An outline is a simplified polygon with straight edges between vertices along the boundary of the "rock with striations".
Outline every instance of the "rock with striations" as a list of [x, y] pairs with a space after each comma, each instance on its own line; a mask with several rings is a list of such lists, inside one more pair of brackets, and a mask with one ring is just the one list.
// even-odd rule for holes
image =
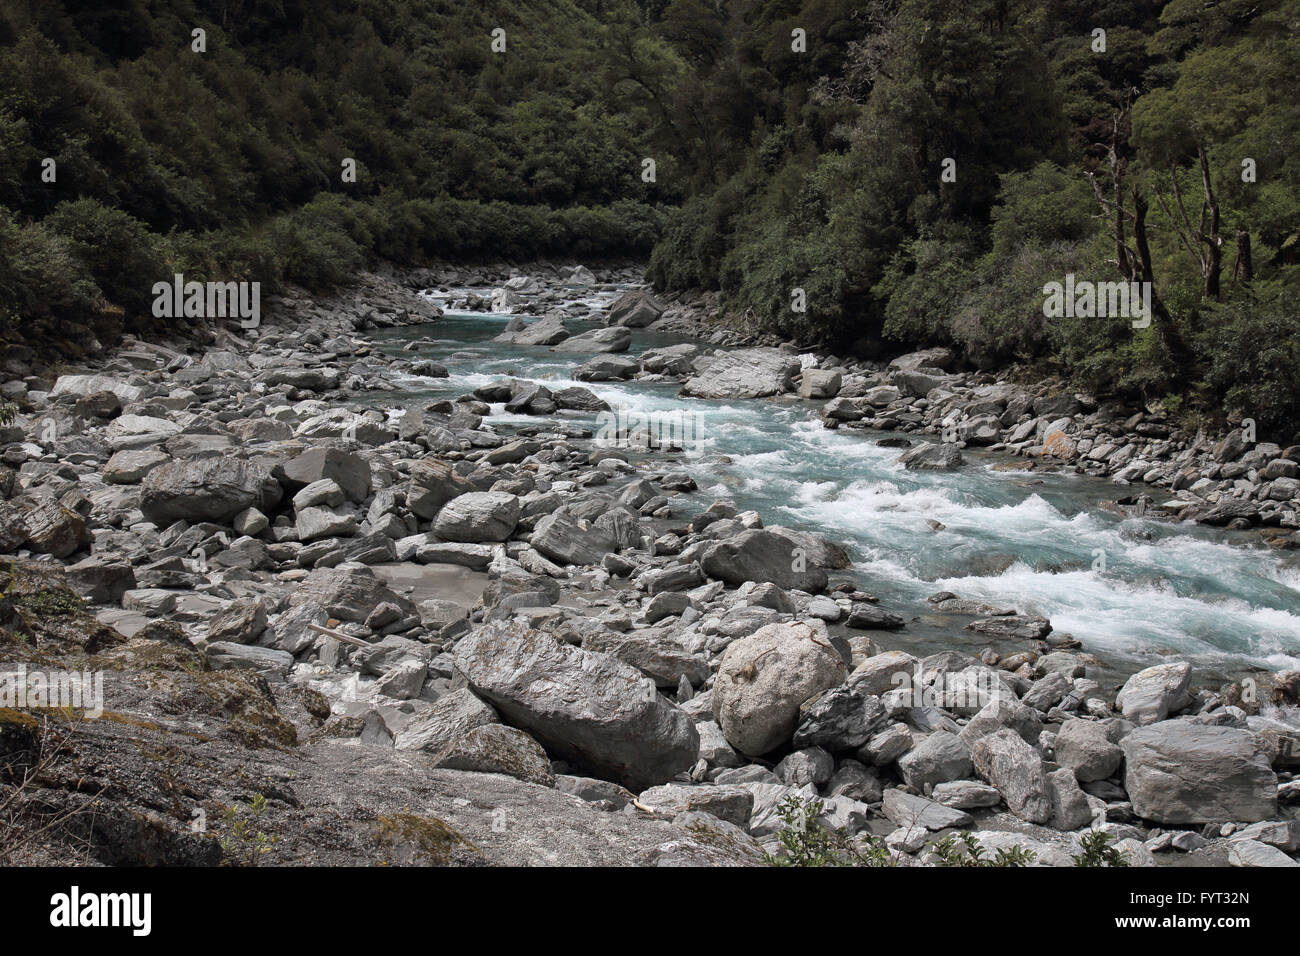
[[169, 462], [150, 471], [143, 480], [140, 507], [146, 519], [160, 526], [169, 525], [177, 520], [227, 522], [251, 506], [269, 514], [279, 502], [283, 491], [280, 485], [265, 466], [255, 462], [222, 456]]
[[501, 542], [508, 539], [517, 525], [521, 511], [520, 499], [516, 495], [503, 492], [472, 492], [457, 497], [448, 502], [439, 510], [432, 529], [441, 540], [468, 543]]
[[797, 357], [778, 349], [764, 348], [753, 348], [720, 353], [709, 360], [683, 386], [680, 393], [684, 396], [718, 399], [731, 398], [756, 398], [782, 394], [791, 390], [793, 377], [800, 372], [800, 363]]
[[1223, 726], [1209, 726], [1184, 720], [1167, 720], [1135, 730], [1120, 741], [1125, 757], [1125, 786], [1135, 812], [1143, 818], [1165, 824], [1200, 824], [1223, 821], [1252, 823], [1271, 819], [1277, 815], [1277, 779], [1258, 737], [1249, 730]]
[[1012, 812], [1026, 822], [1042, 824], [1052, 819], [1055, 811], [1053, 793], [1042, 757], [1015, 731], [1005, 728], [976, 740], [971, 748], [974, 769], [981, 778], [996, 787]]
[[289, 595], [289, 606], [313, 603], [325, 609], [332, 617], [343, 621], [364, 622], [374, 609], [384, 603], [392, 603], [403, 615], [416, 614], [415, 608], [411, 601], [391, 590], [382, 580], [365, 570], [357, 570], [346, 568], [318, 568], [309, 573]]
[[589, 772], [613, 779], [635, 790], [665, 782], [696, 763], [700, 737], [687, 713], [656, 692], [654, 683], [632, 667], [612, 657], [562, 643], [550, 635], [515, 623], [486, 625], [461, 640], [455, 651], [455, 666], [475, 693], [493, 704], [507, 722], [527, 730], [552, 753]]
[[530, 540], [531, 546], [545, 557], [562, 565], [589, 565], [599, 563], [605, 555], [615, 550], [616, 543], [612, 535], [606, 528], [570, 515], [557, 513], [544, 516], [537, 524]]

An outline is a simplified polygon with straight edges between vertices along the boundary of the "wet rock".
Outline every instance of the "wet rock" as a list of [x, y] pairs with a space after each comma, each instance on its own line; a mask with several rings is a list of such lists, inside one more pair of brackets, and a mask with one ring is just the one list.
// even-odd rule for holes
[[944, 443], [929, 442], [916, 445], [906, 451], [898, 460], [906, 469], [916, 471], [948, 471], [955, 470], [963, 466], [965, 462], [960, 450], [954, 444]]

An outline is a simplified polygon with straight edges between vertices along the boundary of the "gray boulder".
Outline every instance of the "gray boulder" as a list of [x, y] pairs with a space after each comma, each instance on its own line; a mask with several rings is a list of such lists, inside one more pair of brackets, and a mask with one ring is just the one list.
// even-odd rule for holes
[[1164, 824], [1200, 824], [1219, 821], [1254, 822], [1269, 820], [1277, 815], [1277, 779], [1256, 735], [1245, 729], [1197, 724], [1183, 720], [1168, 720], [1135, 730], [1120, 742], [1125, 756], [1125, 786], [1137, 815]]
[[768, 348], [753, 348], [720, 353], [712, 358], [682, 386], [681, 395], [715, 399], [738, 398], [755, 398], [781, 394], [790, 391], [794, 376], [800, 372], [799, 358], [779, 350]]
[[847, 672], [842, 658], [812, 625], [796, 623], [766, 625], [753, 634], [731, 643], [723, 654], [713, 690], [712, 704], [714, 717], [730, 744], [742, 753], [757, 757], [790, 740], [798, 723], [800, 705], [819, 692], [843, 684]]
[[1171, 714], [1187, 706], [1192, 700], [1188, 690], [1191, 677], [1191, 665], [1186, 662], [1178, 661], [1153, 666], [1140, 671], [1129, 678], [1115, 699], [1125, 718], [1143, 726], [1161, 721]]
[[700, 563], [706, 574], [737, 587], [747, 581], [769, 582], [788, 589], [792, 588], [814, 593], [823, 590], [828, 582], [826, 572], [812, 561], [807, 553], [787, 538], [767, 530], [751, 529], [710, 545], [701, 554]]
[[1010, 810], [1017, 816], [1030, 823], [1046, 823], [1052, 818], [1054, 810], [1051, 790], [1042, 758], [1024, 739], [1012, 730], [1005, 728], [978, 739], [972, 746], [973, 765], [978, 775], [998, 789]]
[[265, 512], [272, 512], [282, 496], [281, 486], [265, 467], [259, 463], [223, 456], [172, 461], [151, 470], [142, 481], [141, 509], [147, 519], [160, 526], [168, 525], [178, 520], [228, 522], [250, 506]]
[[688, 715], [657, 692], [653, 683], [638, 671], [612, 657], [562, 643], [547, 634], [514, 623], [488, 625], [462, 639], [455, 651], [455, 666], [476, 693], [491, 702], [508, 721], [529, 730], [547, 749], [578, 766], [614, 779], [636, 790], [666, 781], [694, 764], [698, 755], [699, 737]]
[[475, 492], [459, 496], [446, 503], [439, 511], [433, 527], [434, 533], [443, 540], [468, 543], [501, 542], [508, 539], [517, 525], [521, 511], [520, 499], [516, 495], [502, 492]]

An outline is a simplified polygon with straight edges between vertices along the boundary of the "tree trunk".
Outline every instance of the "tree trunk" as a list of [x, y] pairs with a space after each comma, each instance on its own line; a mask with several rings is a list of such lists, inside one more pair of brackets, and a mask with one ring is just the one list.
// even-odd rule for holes
[[1235, 235], [1236, 246], [1237, 250], [1233, 270], [1234, 281], [1249, 282], [1253, 279], [1253, 266], [1250, 235], [1247, 230], [1238, 228]]

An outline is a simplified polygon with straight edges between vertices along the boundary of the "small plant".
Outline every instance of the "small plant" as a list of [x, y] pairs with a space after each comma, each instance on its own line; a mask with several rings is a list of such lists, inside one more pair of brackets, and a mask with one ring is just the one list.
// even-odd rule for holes
[[269, 853], [279, 840], [277, 836], [267, 834], [254, 828], [253, 823], [267, 808], [267, 801], [264, 795], [259, 793], [250, 800], [247, 807], [250, 818], [243, 815], [243, 808], [236, 806], [223, 807], [221, 817], [229, 831], [219, 841], [223, 851], [247, 865], [256, 866], [258, 857]]
[[948, 867], [995, 867], [1018, 868], [1031, 866], [1036, 860], [1036, 853], [1023, 847], [999, 848], [991, 859], [975, 834], [967, 831], [957, 835], [950, 834], [929, 844], [939, 859], [938, 865]]
[[1129, 867], [1128, 855], [1110, 844], [1110, 835], [1100, 830], [1093, 830], [1080, 838], [1082, 852], [1072, 857], [1075, 867]]
[[860, 836], [852, 840], [838, 828], [828, 827], [819, 821], [825, 807], [821, 800], [806, 800], [797, 796], [788, 796], [777, 808], [776, 812], [783, 825], [776, 835], [780, 846], [778, 854], [765, 854], [764, 861], [769, 866], [792, 867], [858, 866], [875, 867], [891, 866], [894, 862], [887, 848], [875, 838]]

